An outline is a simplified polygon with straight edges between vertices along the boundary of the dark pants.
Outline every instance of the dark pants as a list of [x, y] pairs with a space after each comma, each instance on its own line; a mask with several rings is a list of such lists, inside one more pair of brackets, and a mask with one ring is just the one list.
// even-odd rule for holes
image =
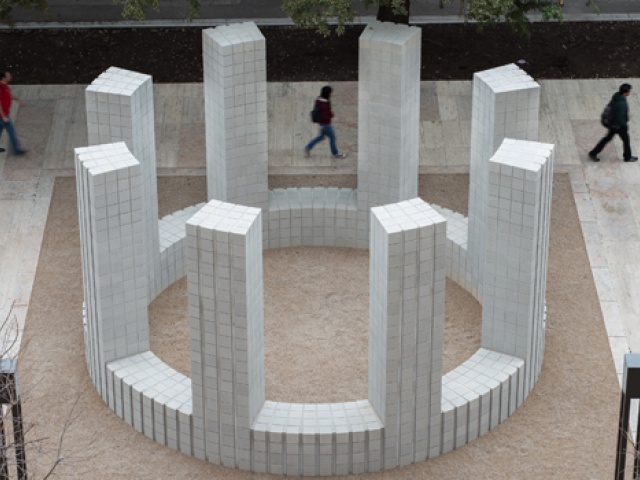
[[596, 155], [600, 153], [604, 148], [607, 143], [613, 139], [614, 135], [618, 134], [623, 143], [623, 157], [626, 161], [632, 156], [631, 151], [629, 134], [628, 133], [628, 129], [627, 125], [622, 127], [615, 127], [609, 128], [607, 135], [601, 139], [591, 152]]

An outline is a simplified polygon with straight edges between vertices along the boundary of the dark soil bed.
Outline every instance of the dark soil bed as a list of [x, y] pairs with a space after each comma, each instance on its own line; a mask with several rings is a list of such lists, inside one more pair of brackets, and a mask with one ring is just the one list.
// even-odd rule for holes
[[[640, 22], [569, 22], [561, 24], [531, 24], [531, 38], [522, 38], [503, 25], [482, 31], [469, 24], [422, 25], [422, 80], [448, 79], [469, 80], [476, 71], [523, 60], [521, 66], [536, 79], [576, 78], [640, 77], [640, 44], [637, 40]], [[88, 29], [6, 30], [0, 31], [4, 67], [13, 72], [16, 84], [63, 84], [88, 83], [111, 65], [151, 74], [159, 83], [198, 82], [202, 80], [201, 51], [201, 28], [138, 28], [134, 29]], [[341, 36], [324, 37], [313, 31], [291, 27], [260, 27], [267, 40], [268, 81], [302, 81], [321, 80], [344, 81], [357, 80], [358, 52], [358, 37], [364, 26], [352, 26]]]

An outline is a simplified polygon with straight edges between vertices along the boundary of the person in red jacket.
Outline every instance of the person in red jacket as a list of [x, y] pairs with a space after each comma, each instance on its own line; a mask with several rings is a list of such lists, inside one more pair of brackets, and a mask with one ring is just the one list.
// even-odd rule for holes
[[345, 158], [346, 154], [339, 152], [336, 143], [336, 138], [334, 129], [331, 124], [331, 120], [334, 116], [331, 107], [330, 97], [333, 89], [329, 86], [324, 86], [321, 90], [321, 94], [316, 100], [315, 105], [320, 109], [320, 130], [319, 135], [308, 143], [305, 147], [305, 156], [309, 157], [312, 148], [326, 137], [328, 137], [332, 155], [336, 158]]
[[[16, 134], [14, 125], [10, 118], [10, 113], [12, 102], [15, 99], [21, 107], [25, 105], [25, 103], [16, 97], [12, 95], [9, 85], [8, 85], [12, 78], [11, 73], [3, 69], [0, 81], [0, 136], [5, 128], [9, 137], [9, 142], [12, 150], [15, 155], [22, 155], [27, 152], [21, 147]], [[5, 151], [1, 147], [0, 151]]]

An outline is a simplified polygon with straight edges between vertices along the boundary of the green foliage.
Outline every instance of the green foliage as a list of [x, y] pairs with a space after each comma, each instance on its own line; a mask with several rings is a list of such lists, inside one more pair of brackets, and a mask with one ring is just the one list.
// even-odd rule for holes
[[[335, 19], [337, 23], [336, 31], [339, 35], [344, 33], [345, 24], [353, 22], [355, 12], [352, 8], [350, 0], [282, 0], [282, 9], [294, 22], [298, 26], [313, 28], [324, 35], [329, 35], [330, 31], [328, 23], [328, 19]], [[374, 0], [364, 0], [370, 2]]]
[[523, 36], [529, 36], [528, 22], [529, 24], [528, 14], [537, 12], [541, 13], [544, 21], [562, 21], [562, 9], [555, 1], [547, 0], [471, 0], [466, 11], [466, 16], [467, 20], [476, 21], [481, 28], [485, 26], [494, 26], [498, 23], [503, 21]]
[[[563, 21], [562, 9], [557, 0], [467, 0], [465, 15], [466, 20], [475, 21], [481, 29], [487, 26], [494, 26], [499, 23], [506, 23], [525, 38], [531, 34], [528, 27], [530, 21], [527, 14], [534, 13], [541, 13], [543, 21]], [[585, 4], [593, 9], [597, 14], [598, 10], [592, 0], [585, 0]], [[441, 7], [455, 0], [440, 0]], [[466, 0], [460, 0], [463, 8]]]
[[[293, 20], [296, 25], [315, 29], [320, 33], [326, 36], [330, 34], [329, 24], [329, 20], [333, 20], [336, 25], [336, 32], [339, 36], [344, 33], [345, 25], [352, 22], [355, 14], [353, 9], [351, 0], [282, 0], [282, 10]], [[408, 13], [405, 5], [405, 0], [361, 0], [363, 4], [367, 9], [373, 6], [390, 6], [394, 14], [405, 15]]]
[[[146, 10], [150, 8], [156, 11], [160, 10], [160, 0], [112, 0], [117, 4], [122, 4], [122, 14], [123, 18], [128, 19], [132, 18], [141, 21], [146, 19]], [[201, 0], [187, 0], [190, 7], [189, 21], [198, 16], [200, 11]]]
[[13, 25], [13, 12], [15, 8], [20, 8], [36, 10], [47, 12], [47, 4], [46, 0], [0, 0], [0, 22], [10, 25]]
[[[478, 23], [479, 27], [492, 26], [503, 22], [512, 26], [516, 31], [525, 36], [529, 35], [527, 14], [540, 12], [544, 21], [562, 21], [562, 9], [558, 4], [558, 0], [439, 0], [441, 7], [455, 1], [459, 1], [466, 19]], [[329, 19], [336, 23], [336, 34], [344, 34], [345, 26], [353, 21], [355, 13], [352, 7], [352, 0], [282, 0], [282, 9], [297, 25], [315, 29], [325, 35], [330, 35]], [[145, 20], [148, 8], [159, 12], [161, 0], [112, 0], [117, 4], [122, 5], [122, 17], [130, 19]], [[13, 24], [12, 14], [15, 7], [47, 11], [47, 0], [0, 0], [0, 22]], [[371, 7], [390, 7], [394, 15], [408, 15], [407, 6], [410, 3], [405, 0], [359, 0], [367, 9]], [[200, 11], [201, 0], [185, 0], [190, 6], [189, 21], [198, 16]], [[585, 0], [586, 5], [591, 6], [595, 12], [598, 12], [597, 6], [590, 0]]]
[[[477, 22], [480, 29], [486, 26], [494, 26], [499, 23], [506, 23], [523, 36], [528, 36], [530, 32], [528, 28], [529, 23], [528, 14], [535, 13], [541, 13], [543, 21], [562, 21], [562, 9], [557, 0], [439, 0], [441, 7], [455, 1], [459, 1], [466, 20]], [[336, 32], [340, 34], [344, 32], [345, 25], [353, 20], [354, 15], [350, 0], [282, 0], [283, 11], [298, 25], [317, 29], [320, 33], [327, 35], [331, 32], [328, 26], [328, 20], [332, 18], [337, 24]], [[360, 0], [366, 8], [390, 6], [394, 14], [407, 15], [405, 0]], [[586, 5], [591, 6], [596, 14], [598, 10], [592, 0], [585, 0]]]
[[372, 5], [383, 6], [390, 6], [394, 14], [405, 15], [408, 13], [405, 4], [405, 0], [362, 0], [364, 5], [368, 10]]

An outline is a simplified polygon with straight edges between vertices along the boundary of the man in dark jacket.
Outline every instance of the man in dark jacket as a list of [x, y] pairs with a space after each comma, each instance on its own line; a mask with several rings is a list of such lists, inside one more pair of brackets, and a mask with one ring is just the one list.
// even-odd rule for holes
[[604, 148], [607, 143], [617, 134], [621, 139], [623, 143], [623, 158], [625, 162], [634, 162], [638, 160], [638, 156], [632, 156], [631, 152], [630, 141], [628, 130], [628, 121], [629, 119], [627, 98], [630, 94], [632, 89], [631, 85], [625, 83], [621, 85], [618, 92], [614, 94], [611, 101], [613, 106], [613, 123], [608, 129], [608, 133], [588, 154], [593, 161], [599, 161], [598, 155]]

